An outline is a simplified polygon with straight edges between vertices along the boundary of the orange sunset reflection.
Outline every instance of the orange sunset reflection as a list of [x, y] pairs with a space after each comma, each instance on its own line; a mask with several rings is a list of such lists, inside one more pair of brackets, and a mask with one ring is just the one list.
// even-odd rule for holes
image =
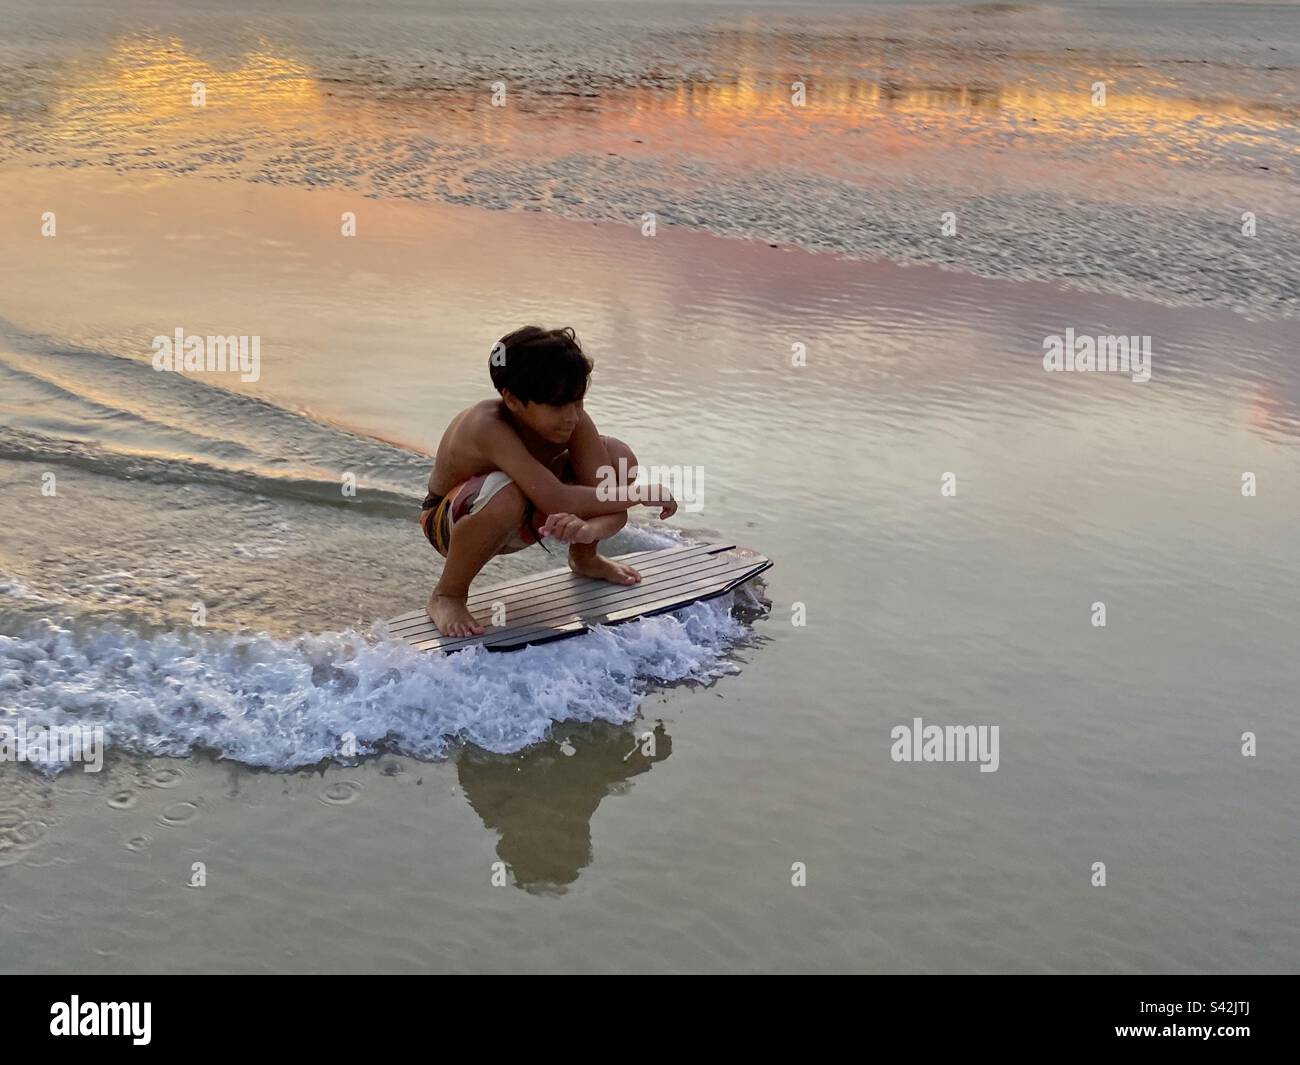
[[[290, 129], [362, 139], [420, 132], [448, 141], [507, 149], [527, 140], [527, 149], [553, 156], [576, 151], [642, 155], [686, 154], [738, 166], [796, 156], [813, 168], [888, 156], [940, 154], [958, 145], [1002, 147], [1009, 137], [1020, 150], [1051, 152], [1072, 142], [1122, 145], [1124, 152], [1167, 160], [1189, 157], [1212, 138], [1217, 148], [1275, 134], [1297, 119], [1287, 108], [1194, 98], [1157, 79], [1145, 86], [1111, 85], [1105, 108], [1094, 107], [1089, 86], [1102, 73], [1080, 67], [1055, 74], [1051, 83], [951, 82], [909, 55], [907, 78], [880, 68], [869, 74], [833, 51], [800, 55], [800, 70], [787, 72], [778, 41], [762, 37], [766, 50], [745, 46], [743, 34], [726, 33], [716, 39], [716, 70], [732, 63], [732, 72], [707, 81], [662, 88], [612, 88], [589, 95], [546, 93], [511, 83], [511, 105], [493, 108], [488, 84], [455, 86], [424, 83], [388, 86], [380, 99], [341, 80], [325, 79], [309, 65], [264, 40], [234, 65], [206, 61], [178, 38], [122, 37], [101, 61], [74, 67], [47, 113], [51, 135], [87, 147], [104, 147], [110, 139], [131, 144], [214, 131], [263, 140]], [[791, 83], [797, 79], [807, 86], [804, 106], [791, 105]], [[194, 84], [202, 83], [206, 106], [193, 106]]]

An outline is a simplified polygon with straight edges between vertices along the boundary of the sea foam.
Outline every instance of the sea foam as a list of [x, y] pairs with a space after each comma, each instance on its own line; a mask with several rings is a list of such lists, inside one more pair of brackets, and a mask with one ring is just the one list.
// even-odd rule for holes
[[381, 625], [368, 635], [349, 630], [291, 638], [194, 630], [145, 634], [121, 627], [75, 628], [45, 617], [30, 623], [21, 635], [0, 636], [0, 722], [22, 720], [28, 727], [59, 725], [102, 726], [108, 747], [155, 756], [184, 756], [201, 749], [250, 766], [286, 770], [390, 750], [429, 760], [444, 757], [458, 744], [473, 744], [496, 753], [511, 753], [545, 738], [553, 722], [603, 720], [621, 724], [635, 719], [642, 696], [651, 685], [713, 678], [735, 670], [726, 653], [747, 631], [732, 614], [733, 594], [666, 614], [511, 653], [492, 653], [476, 648], [448, 656], [425, 653], [386, 638]]

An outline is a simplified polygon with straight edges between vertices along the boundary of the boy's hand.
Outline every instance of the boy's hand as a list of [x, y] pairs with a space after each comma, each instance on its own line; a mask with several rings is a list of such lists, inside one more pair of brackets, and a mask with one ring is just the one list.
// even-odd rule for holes
[[[668, 489], [660, 485], [656, 485], [657, 493], [659, 497], [659, 503], [662, 507], [661, 512], [659, 516], [661, 520], [665, 520], [675, 514], [678, 509], [678, 504], [672, 496]], [[656, 505], [654, 502], [646, 504], [651, 506]]]
[[541, 537], [548, 537], [567, 543], [591, 543], [599, 539], [598, 533], [587, 521], [572, 514], [564, 513], [555, 513], [548, 516], [540, 531]]

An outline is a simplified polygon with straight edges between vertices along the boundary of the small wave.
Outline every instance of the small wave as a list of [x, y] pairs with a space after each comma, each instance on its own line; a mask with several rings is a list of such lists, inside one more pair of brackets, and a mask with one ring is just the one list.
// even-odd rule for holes
[[203, 484], [232, 489], [242, 493], [292, 499], [330, 505], [344, 505], [361, 511], [408, 519], [418, 510], [418, 497], [358, 481], [354, 495], [344, 496], [341, 478], [333, 480], [304, 473], [274, 473], [254, 469], [215, 465], [190, 457], [154, 455], [51, 437], [39, 433], [0, 426], [0, 459], [56, 464], [115, 478], [161, 484]]
[[[169, 484], [209, 484], [242, 492], [354, 507], [407, 518], [417, 509], [430, 457], [326, 423], [255, 396], [237, 393], [180, 374], [157, 374], [148, 362], [66, 343], [23, 331], [0, 319], [0, 375], [4, 381], [4, 402], [0, 404], [0, 458], [64, 465], [115, 478]], [[356, 495], [344, 495], [344, 473], [355, 478]]]
[[472, 649], [452, 656], [431, 655], [374, 634], [345, 631], [282, 639], [273, 636], [190, 632], [145, 634], [112, 626], [80, 631], [41, 617], [21, 635], [0, 637], [0, 721], [22, 720], [27, 728], [58, 725], [103, 726], [106, 746], [138, 754], [181, 757], [202, 749], [250, 766], [282, 771], [389, 751], [426, 759], [444, 758], [455, 745], [472, 744], [496, 753], [511, 753], [544, 739], [553, 723], [561, 721], [625, 723], [634, 719], [647, 686], [693, 680], [704, 681], [735, 670], [725, 656], [747, 630], [732, 613], [733, 595], [662, 615], [507, 654]]

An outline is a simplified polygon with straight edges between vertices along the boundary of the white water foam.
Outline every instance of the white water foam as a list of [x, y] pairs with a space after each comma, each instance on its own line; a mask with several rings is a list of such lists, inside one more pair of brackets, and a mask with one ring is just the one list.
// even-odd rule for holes
[[666, 614], [511, 653], [492, 653], [476, 648], [449, 656], [422, 653], [404, 644], [351, 631], [309, 635], [293, 639], [194, 631], [145, 635], [118, 627], [76, 631], [42, 617], [19, 636], [0, 636], [0, 721], [24, 720], [28, 727], [59, 724], [102, 725], [108, 747], [157, 756], [185, 756], [200, 748], [251, 766], [288, 770], [344, 757], [346, 735], [354, 736], [357, 757], [389, 750], [427, 759], [442, 758], [455, 743], [471, 743], [497, 753], [513, 752], [544, 739], [553, 722], [632, 721], [648, 685], [713, 678], [735, 670], [725, 655], [746, 630], [732, 615], [732, 594]]

